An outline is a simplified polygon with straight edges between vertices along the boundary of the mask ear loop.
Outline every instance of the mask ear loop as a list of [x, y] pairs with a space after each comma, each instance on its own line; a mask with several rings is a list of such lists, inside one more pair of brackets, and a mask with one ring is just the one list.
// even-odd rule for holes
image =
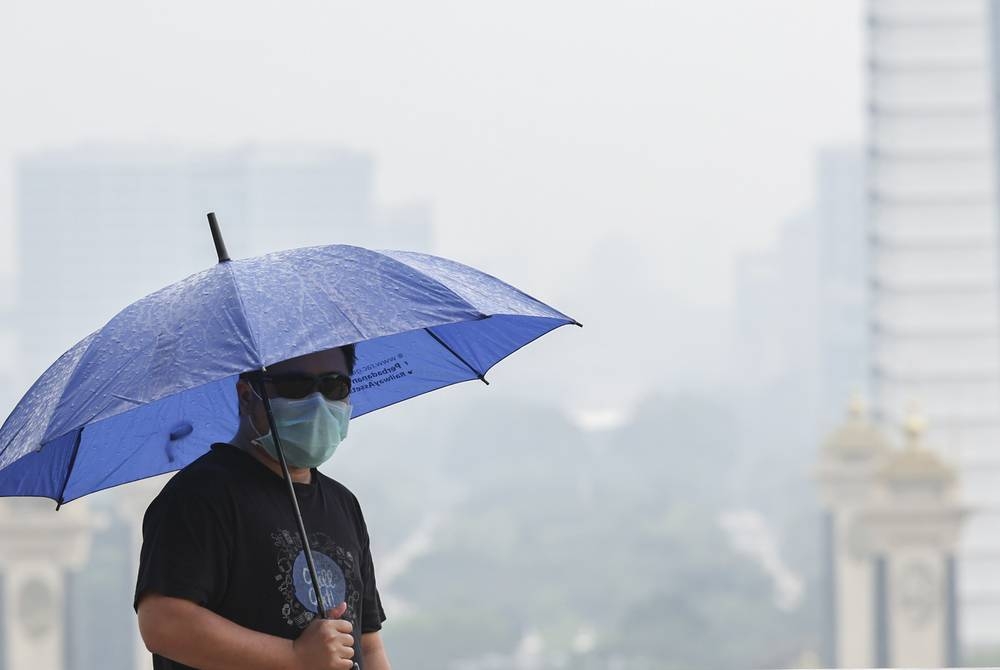
[[[261, 433], [257, 428], [255, 424], [253, 413], [248, 413], [249, 424], [255, 436], [254, 440], [251, 442], [256, 442], [267, 435], [267, 433]], [[261, 403], [265, 402], [262, 396], [257, 392], [256, 383], [251, 383], [250, 385], [252, 393], [256, 396]]]

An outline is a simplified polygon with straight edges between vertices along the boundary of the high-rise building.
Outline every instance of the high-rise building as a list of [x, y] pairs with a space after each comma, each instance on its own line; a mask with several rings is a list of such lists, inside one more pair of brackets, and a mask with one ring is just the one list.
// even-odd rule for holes
[[204, 214], [216, 211], [232, 258], [240, 258], [299, 246], [339, 243], [431, 250], [430, 209], [420, 203], [381, 211], [374, 199], [374, 161], [366, 154], [330, 146], [262, 145], [215, 151], [114, 145], [77, 147], [34, 154], [19, 161], [16, 172], [18, 272], [17, 328], [22, 355], [20, 375], [24, 384], [38, 376], [56, 357], [135, 299], [209, 266], [217, 260]]
[[868, 329], [867, 325], [868, 293], [867, 268], [868, 238], [866, 233], [864, 155], [860, 145], [825, 147], [817, 156], [815, 213], [817, 228], [817, 312], [820, 361], [819, 402], [821, 430], [827, 432], [841, 419], [842, 409], [855, 394], [868, 397]]
[[[749, 390], [746, 396], [747, 423], [777, 426], [791, 449], [797, 451], [839, 423], [843, 408], [855, 394], [867, 392], [868, 330], [866, 325], [868, 305], [867, 254], [863, 150], [855, 145], [825, 147], [818, 153], [815, 165], [815, 203], [807, 210], [781, 226], [776, 245], [765, 253], [742, 256], [736, 265], [736, 316], [738, 380]], [[794, 406], [795, 425], [802, 426], [791, 438], [787, 415], [789, 406]]]
[[876, 418], [884, 429], [901, 424], [909, 403], [918, 402], [929, 416], [929, 442], [947, 448], [946, 456], [961, 472], [963, 502], [971, 512], [957, 556], [961, 635], [965, 648], [1000, 642], [1000, 339], [998, 275], [997, 106], [997, 8], [995, 0], [868, 0], [868, 169], [871, 301], [870, 306], [871, 347], [870, 380]]

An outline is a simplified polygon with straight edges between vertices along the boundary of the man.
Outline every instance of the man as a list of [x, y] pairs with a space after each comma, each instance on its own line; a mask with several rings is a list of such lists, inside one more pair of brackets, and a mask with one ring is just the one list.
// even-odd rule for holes
[[[351, 670], [355, 661], [362, 670], [391, 670], [379, 632], [385, 617], [375, 583], [368, 534], [357, 499], [345, 487], [316, 470], [346, 435], [349, 416], [350, 377], [354, 366], [354, 349], [351, 345], [294, 358], [268, 367], [266, 376], [242, 375], [236, 386], [241, 424], [230, 444], [215, 444], [210, 451], [174, 476], [146, 511], [135, 603], [141, 634], [157, 669], [250, 670]], [[309, 539], [329, 620], [316, 617], [316, 598], [262, 401], [261, 388], [268, 395]]]

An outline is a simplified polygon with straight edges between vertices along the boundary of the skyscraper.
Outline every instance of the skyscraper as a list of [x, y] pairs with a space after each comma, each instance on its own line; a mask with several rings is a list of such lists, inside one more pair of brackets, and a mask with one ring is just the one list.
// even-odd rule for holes
[[825, 433], [842, 420], [843, 412], [852, 397], [858, 393], [867, 398], [868, 330], [866, 322], [868, 305], [867, 261], [868, 247], [865, 210], [864, 153], [861, 146], [849, 145], [823, 148], [818, 155], [815, 214], [817, 223], [817, 312], [820, 360], [819, 403], [821, 430]]
[[231, 257], [239, 258], [297, 246], [344, 243], [430, 250], [430, 216], [427, 206], [417, 204], [383, 213], [374, 200], [374, 162], [368, 154], [328, 146], [260, 145], [213, 151], [124, 145], [77, 147], [23, 157], [17, 168], [18, 299], [16, 308], [24, 384], [33, 379], [56, 357], [132, 301], [167, 284], [210, 266], [216, 260], [204, 214], [217, 211]]
[[[868, 7], [868, 146], [870, 322], [871, 332], [870, 381], [877, 421], [887, 430], [900, 425], [910, 403], [919, 403], [929, 419], [928, 443], [940, 447], [961, 472], [964, 502], [972, 511], [957, 557], [961, 627], [965, 648], [998, 643], [1000, 624], [1000, 332], [998, 279], [997, 106], [994, 92], [997, 79], [995, 0], [869, 0]], [[928, 597], [940, 604], [941, 589], [931, 584]]]
[[[857, 145], [823, 147], [816, 157], [815, 203], [780, 227], [777, 241], [769, 251], [741, 257], [735, 267], [738, 382], [746, 388], [747, 425], [768, 425], [778, 433], [757, 441], [773, 444], [785, 443], [792, 454], [801, 454], [802, 444], [815, 444], [821, 436], [839, 423], [852, 396], [865, 390], [868, 366], [866, 252], [863, 152]], [[799, 426], [792, 435], [791, 425]]]

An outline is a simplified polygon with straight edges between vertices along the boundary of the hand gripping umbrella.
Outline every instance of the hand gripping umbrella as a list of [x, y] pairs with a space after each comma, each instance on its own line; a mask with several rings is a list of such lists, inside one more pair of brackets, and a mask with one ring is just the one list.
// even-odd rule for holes
[[[208, 215], [220, 263], [136, 301], [65, 353], [34, 383], [0, 428], [0, 496], [39, 496], [54, 499], [58, 506], [92, 492], [182, 468], [207, 451], [212, 443], [231, 439], [238, 425], [235, 383], [242, 372], [265, 371], [269, 364], [355, 342], [357, 357], [351, 397], [354, 417], [460, 381], [485, 380], [486, 372], [506, 356], [557, 327], [578, 322], [492, 276], [455, 262], [426, 254], [335, 245], [289, 250], [243, 260], [229, 260], [213, 213]], [[321, 616], [326, 614], [310, 549], [266, 393], [261, 393], [297, 520]]]

